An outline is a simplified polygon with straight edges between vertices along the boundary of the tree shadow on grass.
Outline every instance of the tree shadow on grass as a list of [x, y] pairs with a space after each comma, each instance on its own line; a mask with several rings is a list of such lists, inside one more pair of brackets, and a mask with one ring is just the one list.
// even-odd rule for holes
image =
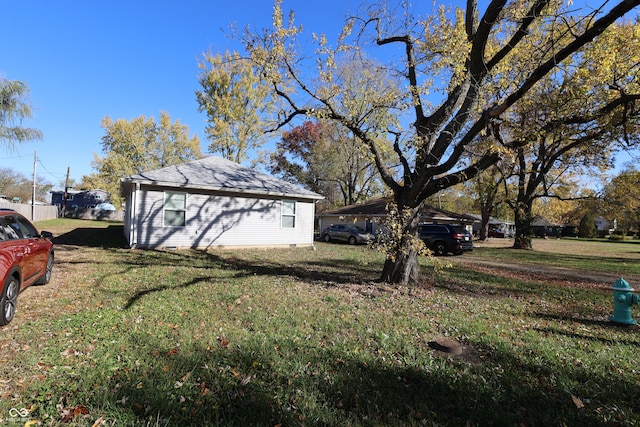
[[306, 261], [297, 261], [291, 260], [287, 264], [274, 262], [256, 262], [234, 257], [225, 258], [225, 262], [238, 271], [240, 275], [277, 276], [288, 276], [312, 284], [327, 286], [337, 286], [343, 284], [357, 284], [370, 283], [376, 281], [380, 275], [375, 271], [369, 266], [365, 266], [356, 261], [341, 259]]
[[[378, 269], [363, 265], [354, 260], [318, 259], [310, 261], [298, 261], [290, 258], [286, 263], [270, 262], [263, 259], [255, 260], [244, 259], [240, 256], [234, 256], [232, 251], [222, 254], [212, 251], [193, 249], [170, 250], [158, 249], [136, 249], [128, 253], [122, 260], [123, 265], [134, 265], [139, 267], [144, 265], [199, 266], [206, 268], [218, 268], [237, 271], [237, 276], [248, 275], [259, 275], [290, 276], [305, 280], [329, 284], [356, 283], [364, 283], [378, 280]], [[99, 247], [107, 249], [116, 249], [127, 248], [123, 225], [111, 225], [106, 228], [78, 228], [51, 239], [55, 245], [67, 245], [83, 247]], [[311, 249], [298, 248], [299, 252]], [[237, 249], [241, 252], [248, 249]], [[271, 249], [275, 251], [280, 249]]]
[[545, 323], [551, 325], [556, 325], [567, 321], [579, 323], [589, 327], [597, 327], [604, 331], [604, 333], [617, 332], [626, 329], [629, 333], [627, 339], [621, 340], [619, 338], [613, 339], [608, 336], [596, 336], [594, 331], [591, 334], [581, 333], [575, 330], [563, 328], [556, 326], [537, 326], [532, 329], [544, 334], [549, 334], [565, 336], [574, 339], [598, 342], [608, 345], [622, 344], [631, 346], [640, 347], [640, 342], [634, 332], [638, 332], [638, 326], [630, 325], [621, 325], [608, 320], [604, 320], [600, 318], [590, 318], [570, 313], [560, 313], [554, 314], [539, 312], [533, 312], [528, 316], [547, 321]]
[[455, 277], [451, 278], [440, 278], [434, 283], [434, 287], [445, 290], [451, 293], [478, 298], [526, 298], [534, 296], [541, 291], [539, 288], [528, 286], [523, 286], [521, 282], [517, 280], [507, 279], [500, 279], [493, 275], [474, 271], [469, 269], [465, 277], [461, 280]]
[[[163, 265], [178, 266], [209, 273], [214, 269], [220, 271], [231, 279], [241, 279], [251, 277], [271, 277], [275, 278], [290, 277], [314, 286], [333, 287], [345, 285], [370, 283], [377, 279], [377, 273], [367, 266], [360, 265], [357, 261], [329, 259], [317, 259], [313, 261], [300, 261], [288, 260], [286, 264], [273, 261], [249, 259], [243, 259], [232, 252], [221, 254], [205, 251], [192, 250], [174, 251], [160, 251], [145, 250], [134, 251], [121, 260], [122, 267], [117, 274], [128, 274], [131, 270], [146, 266]], [[194, 279], [179, 283], [170, 284], [162, 283], [137, 292], [128, 298], [124, 308], [129, 308], [142, 298], [153, 293], [187, 288], [211, 280], [220, 280], [211, 275], [204, 274]]]
[[[165, 347], [167, 342], [145, 333], [130, 337], [132, 346], [141, 349], [140, 360], [147, 360], [139, 368], [116, 371], [104, 383], [109, 404], [96, 398], [96, 411], [108, 410], [108, 418], [133, 420], [135, 425], [145, 425], [148, 420], [160, 420], [159, 425], [203, 426], [286, 425], [330, 426], [347, 425], [453, 425], [601, 425], [611, 408], [624, 408], [630, 416], [640, 408], [637, 402], [640, 392], [637, 383], [625, 377], [606, 378], [577, 370], [559, 373], [542, 362], [535, 364], [524, 362], [514, 353], [484, 349], [485, 358], [473, 366], [450, 359], [423, 357], [424, 364], [401, 363], [402, 350], [374, 355], [349, 356], [343, 349], [309, 343], [289, 343], [254, 340], [222, 345], [215, 349], [205, 346], [175, 349]], [[586, 382], [598, 392], [598, 399], [585, 408], [576, 408], [571, 391], [552, 379], [559, 376], [577, 384]], [[398, 358], [397, 364], [384, 359], [392, 356]], [[626, 397], [622, 399], [617, 390], [626, 390]], [[504, 370], [508, 365], [513, 372], [507, 375]]]
[[209, 281], [211, 277], [198, 277], [183, 283], [172, 286], [168, 285], [164, 285], [149, 289], [142, 290], [137, 292], [127, 300], [127, 302], [123, 308], [124, 310], [129, 309], [133, 305], [140, 299], [147, 295], [158, 292], [188, 288], [195, 285]]
[[52, 239], [53, 245], [65, 245], [85, 247], [120, 248], [126, 248], [127, 246], [124, 234], [124, 225], [110, 225], [105, 228], [77, 228]]

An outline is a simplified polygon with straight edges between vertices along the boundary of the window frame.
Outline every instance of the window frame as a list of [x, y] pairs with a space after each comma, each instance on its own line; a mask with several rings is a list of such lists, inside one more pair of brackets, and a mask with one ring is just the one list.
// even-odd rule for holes
[[[281, 229], [295, 229], [297, 221], [297, 200], [283, 199], [281, 202]], [[287, 209], [287, 212], [285, 212], [285, 206], [291, 204], [293, 208], [291, 213], [288, 211], [291, 209]], [[284, 221], [292, 218], [292, 225]]]
[[29, 222], [26, 218], [15, 215], [14, 217], [20, 228], [22, 234], [22, 238], [27, 239], [31, 239], [38, 238], [39, 234], [37, 230], [34, 225]]
[[[186, 213], [187, 209], [188, 193], [181, 191], [173, 191], [167, 190], [163, 192], [163, 220], [162, 227], [186, 227], [187, 219]], [[184, 200], [183, 207], [180, 208], [172, 206], [168, 204], [168, 195], [184, 195]], [[176, 213], [182, 212], [182, 224], [167, 223], [167, 212]], [[172, 218], [175, 220], [176, 216]]]

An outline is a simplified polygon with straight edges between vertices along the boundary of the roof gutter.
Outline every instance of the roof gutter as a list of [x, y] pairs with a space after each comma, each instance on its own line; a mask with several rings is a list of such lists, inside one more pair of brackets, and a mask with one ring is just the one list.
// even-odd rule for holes
[[264, 191], [252, 189], [244, 189], [224, 187], [198, 184], [199, 185], [194, 185], [186, 183], [180, 183], [149, 180], [141, 180], [126, 178], [121, 178], [121, 184], [135, 184], [139, 190], [139, 185], [149, 185], [173, 188], [190, 189], [217, 191], [232, 193], [258, 195], [276, 197], [282, 197], [299, 198], [313, 200], [323, 200], [324, 196], [313, 194], [290, 193], [280, 192]]

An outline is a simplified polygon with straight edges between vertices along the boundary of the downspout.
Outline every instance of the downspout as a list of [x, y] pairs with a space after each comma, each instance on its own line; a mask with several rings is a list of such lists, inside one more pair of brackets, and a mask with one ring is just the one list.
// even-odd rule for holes
[[[316, 220], [315, 222], [316, 212], [316, 206], [318, 202], [318, 200], [317, 200], [312, 203], [312, 209], [313, 213], [312, 218], [313, 218], [312, 227], [312, 243], [311, 243], [313, 250], [317, 249], [315, 245], [315, 226]], [[318, 222], [318, 228], [319, 226], [321, 232], [321, 224], [322, 220], [320, 218]]]
[[137, 205], [138, 193], [140, 190], [140, 183], [136, 181], [134, 190], [132, 196], [132, 200], [131, 202], [132, 206], [130, 219], [131, 221], [131, 241], [130, 245], [132, 249], [136, 249], [138, 242], [138, 222], [137, 213], [138, 207]]

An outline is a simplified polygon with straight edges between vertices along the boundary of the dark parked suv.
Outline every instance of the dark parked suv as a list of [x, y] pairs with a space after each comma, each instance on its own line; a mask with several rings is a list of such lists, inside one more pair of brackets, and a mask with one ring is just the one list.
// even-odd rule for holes
[[419, 237], [424, 241], [427, 246], [435, 255], [440, 256], [445, 255], [450, 252], [456, 255], [462, 254], [465, 251], [473, 251], [473, 243], [471, 234], [463, 227], [457, 225], [445, 224], [423, 224], [419, 226]]

